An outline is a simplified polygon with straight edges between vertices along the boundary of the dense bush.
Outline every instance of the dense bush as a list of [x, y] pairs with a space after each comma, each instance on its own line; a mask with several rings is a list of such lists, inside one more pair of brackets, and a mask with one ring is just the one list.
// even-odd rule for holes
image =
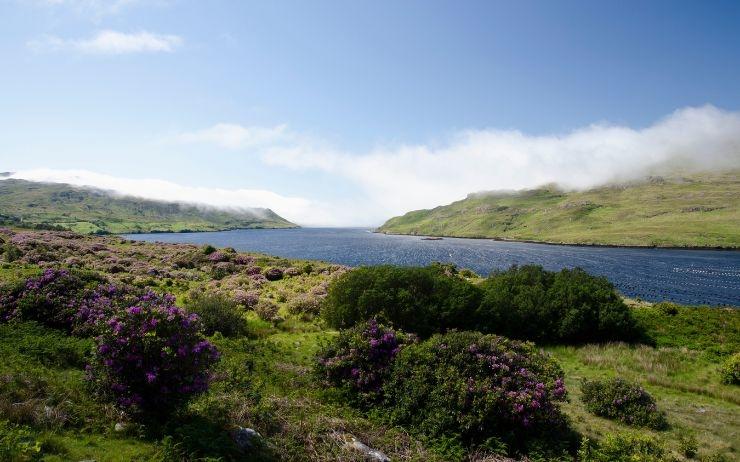
[[264, 275], [266, 279], [270, 281], [274, 281], [279, 280], [283, 278], [283, 271], [282, 269], [273, 267], [266, 270], [265, 269]]
[[510, 337], [550, 343], [576, 343], [592, 341], [623, 340], [636, 340], [639, 336], [636, 324], [629, 309], [606, 278], [593, 276], [580, 269], [564, 269], [558, 272], [547, 272], [541, 266], [527, 265], [493, 273], [482, 285], [484, 296], [476, 315], [476, 330], [504, 335]]
[[259, 318], [265, 321], [273, 322], [279, 320], [279, 309], [278, 305], [271, 301], [266, 299], [260, 299], [254, 308], [254, 312], [258, 315]]
[[371, 320], [340, 332], [339, 336], [323, 346], [317, 357], [316, 372], [321, 379], [330, 385], [347, 390], [363, 400], [367, 401], [377, 399], [381, 388], [388, 374], [390, 366], [404, 344], [413, 342], [414, 338], [381, 325], [375, 320]]
[[628, 425], [653, 428], [657, 430], [667, 428], [667, 423], [665, 414], [658, 410], [654, 398], [637, 384], [619, 378], [600, 380], [584, 380], [581, 386], [582, 399], [588, 411], [602, 417], [618, 420]]
[[188, 297], [185, 306], [188, 312], [197, 314], [206, 335], [212, 335], [216, 332], [219, 332], [225, 336], [234, 336], [246, 333], [246, 322], [242, 315], [238, 305], [233, 299], [220, 294], [203, 292], [191, 292]]
[[306, 316], [311, 317], [319, 314], [322, 306], [322, 299], [314, 295], [303, 294], [296, 297], [289, 303], [288, 308], [291, 314]]
[[161, 300], [149, 295], [141, 298], [140, 303], [120, 312], [109, 319], [103, 332], [97, 337], [94, 361], [88, 369], [89, 377], [97, 392], [104, 398], [110, 399], [123, 408], [154, 414], [165, 414], [192, 395], [206, 390], [209, 382], [209, 368], [218, 358], [218, 351], [200, 334], [200, 323], [197, 314], [189, 314], [173, 305], [174, 299]]
[[330, 286], [322, 314], [329, 325], [336, 328], [345, 328], [374, 317], [404, 331], [413, 332], [425, 337], [449, 328], [468, 328], [480, 300], [480, 292], [477, 287], [457, 275], [446, 272], [444, 267], [436, 265], [423, 268], [385, 266], [361, 267], [342, 275]]
[[596, 444], [585, 438], [581, 441], [581, 446], [578, 452], [578, 461], [583, 462], [662, 462], [671, 459], [666, 459], [666, 450], [660, 442], [649, 435], [633, 434], [608, 434], [603, 440]]
[[557, 363], [530, 343], [474, 332], [455, 332], [434, 336], [426, 341], [404, 347], [394, 361], [388, 379], [383, 387], [384, 403], [393, 422], [408, 426], [425, 435], [461, 437], [465, 441], [478, 443], [495, 436], [511, 444], [516, 444], [544, 430], [555, 432], [564, 421], [557, 402], [564, 400], [566, 395], [562, 371]]
[[723, 383], [731, 385], [740, 385], [740, 353], [735, 353], [735, 354], [727, 358], [724, 362], [721, 369], [721, 375]]
[[3, 309], [6, 318], [17, 316], [27, 320], [34, 320], [50, 327], [71, 329], [75, 321], [79, 302], [84, 298], [86, 290], [103, 282], [102, 278], [95, 273], [54, 269], [46, 269], [41, 276], [28, 279], [21, 288], [8, 296]]

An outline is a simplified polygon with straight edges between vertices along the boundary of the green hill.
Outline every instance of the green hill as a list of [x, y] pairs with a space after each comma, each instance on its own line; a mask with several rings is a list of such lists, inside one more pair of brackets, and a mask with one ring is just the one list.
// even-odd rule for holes
[[27, 227], [65, 229], [83, 233], [122, 233], [211, 231], [250, 228], [288, 228], [297, 226], [279, 216], [269, 209], [252, 208], [238, 211], [209, 208], [188, 204], [157, 201], [117, 195], [99, 189], [75, 187], [67, 184], [30, 182], [24, 180], [6, 179], [0, 181], [0, 224]]
[[376, 231], [393, 234], [487, 238], [573, 244], [684, 247], [717, 247], [740, 248], [740, 170], [730, 172], [667, 177], [649, 177], [642, 181], [616, 185], [609, 185], [585, 191], [567, 192], [555, 186], [512, 192], [494, 192], [470, 194], [466, 199], [429, 210], [413, 211], [387, 221]]

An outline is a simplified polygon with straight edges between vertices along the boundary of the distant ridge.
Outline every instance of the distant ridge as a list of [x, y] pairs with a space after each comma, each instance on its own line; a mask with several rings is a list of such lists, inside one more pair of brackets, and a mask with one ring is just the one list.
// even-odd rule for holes
[[463, 200], [431, 209], [414, 211], [390, 219], [376, 230], [381, 233], [501, 239], [565, 244], [715, 248], [740, 248], [740, 169], [719, 173], [647, 177], [642, 180], [604, 186], [584, 191], [566, 191], [553, 184], [535, 189], [516, 191], [479, 192], [470, 194]]
[[[34, 228], [63, 229], [84, 233], [127, 233], [213, 231], [250, 228], [293, 228], [298, 226], [281, 217], [268, 208], [246, 208], [242, 210], [227, 210], [193, 204], [159, 201], [119, 195], [112, 192], [94, 188], [74, 186], [60, 183], [43, 183], [9, 178], [0, 180], [0, 222], [9, 225]], [[0, 177], [7, 177], [11, 174], [5, 171]]]

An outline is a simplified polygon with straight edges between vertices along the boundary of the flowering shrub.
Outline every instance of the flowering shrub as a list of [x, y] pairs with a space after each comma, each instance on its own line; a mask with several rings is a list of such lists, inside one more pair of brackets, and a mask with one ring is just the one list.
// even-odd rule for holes
[[378, 324], [376, 320], [371, 320], [340, 332], [339, 336], [324, 346], [317, 356], [316, 373], [325, 381], [331, 385], [348, 390], [359, 397], [366, 400], [378, 399], [380, 390], [387, 376], [391, 364], [403, 346], [413, 341], [415, 338]]
[[722, 382], [729, 385], [740, 385], [740, 353], [735, 353], [735, 354], [726, 359], [722, 366], [721, 370]]
[[225, 253], [221, 251], [217, 251], [210, 253], [207, 257], [207, 259], [211, 262], [215, 263], [224, 262], [228, 261], [228, 255]]
[[265, 278], [269, 281], [274, 281], [279, 280], [283, 278], [283, 271], [282, 269], [273, 267], [266, 270], [264, 273]]
[[293, 267], [289, 267], [284, 270], [284, 275], [289, 277], [293, 277], [297, 276], [301, 274], [301, 270], [297, 268]]
[[238, 254], [233, 257], [232, 261], [236, 264], [241, 265], [245, 265], [250, 264], [254, 262], [254, 257], [248, 255], [242, 254]]
[[258, 304], [259, 298], [259, 293], [255, 292], [248, 292], [244, 290], [238, 289], [233, 291], [233, 298], [236, 303], [243, 306], [248, 309], [252, 308]]
[[384, 401], [392, 421], [412, 428], [426, 435], [458, 435], [469, 442], [480, 442], [492, 437], [504, 439], [525, 437], [545, 430], [551, 432], [562, 425], [563, 419], [558, 403], [567, 397], [562, 371], [557, 363], [531, 343], [512, 340], [502, 337], [474, 332], [453, 332], [442, 335], [434, 335], [429, 340], [403, 348], [393, 363], [389, 378], [383, 387]]
[[317, 296], [304, 294], [297, 297], [291, 301], [288, 307], [291, 314], [311, 316], [317, 315], [320, 313], [322, 300]]
[[600, 380], [584, 380], [581, 386], [582, 394], [581, 398], [589, 412], [606, 418], [618, 420], [628, 425], [661, 429], [667, 427], [667, 422], [664, 414], [658, 410], [654, 398], [637, 384], [619, 378]]
[[259, 318], [265, 321], [273, 322], [280, 319], [278, 315], [279, 308], [278, 305], [269, 300], [263, 299], [258, 301], [258, 302], [254, 308], [255, 313], [257, 314]]
[[220, 358], [217, 350], [200, 334], [200, 322], [197, 315], [189, 314], [173, 305], [173, 298], [159, 299], [149, 293], [141, 298], [138, 304], [121, 311], [108, 320], [103, 331], [96, 339], [96, 348], [93, 362], [88, 368], [89, 379], [101, 396], [116, 402], [122, 408], [156, 414], [165, 414], [192, 395], [205, 391], [209, 382], [209, 367]]
[[58, 269], [46, 269], [41, 276], [26, 280], [24, 287], [9, 303], [15, 313], [24, 319], [35, 320], [50, 327], [71, 329], [75, 318], [78, 302], [84, 295], [86, 288], [92, 284], [100, 283], [102, 279], [93, 273], [62, 270]]

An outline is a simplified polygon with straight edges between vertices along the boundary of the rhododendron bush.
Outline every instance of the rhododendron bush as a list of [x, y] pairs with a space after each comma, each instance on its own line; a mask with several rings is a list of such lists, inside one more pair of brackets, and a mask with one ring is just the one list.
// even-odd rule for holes
[[318, 356], [316, 371], [319, 377], [331, 385], [345, 389], [366, 400], [371, 400], [379, 397], [379, 393], [393, 361], [404, 345], [414, 341], [416, 337], [379, 325], [375, 319], [340, 332], [339, 336], [324, 346]]
[[405, 347], [393, 363], [389, 378], [383, 386], [384, 400], [392, 421], [415, 428], [421, 433], [429, 435], [457, 435], [468, 441], [484, 441], [487, 437], [518, 438], [560, 426], [563, 420], [558, 403], [566, 398], [562, 371], [557, 363], [531, 343], [512, 340], [502, 337], [474, 332], [455, 332], [434, 336], [427, 341]]
[[174, 298], [158, 299], [150, 293], [141, 298], [139, 303], [119, 312], [106, 321], [105, 326], [96, 338], [96, 349], [93, 362], [88, 368], [88, 375], [100, 395], [116, 402], [120, 407], [156, 414], [167, 413], [192, 395], [206, 391], [209, 381], [209, 367], [220, 358], [217, 349], [202, 337], [198, 315], [189, 314], [173, 305]]

